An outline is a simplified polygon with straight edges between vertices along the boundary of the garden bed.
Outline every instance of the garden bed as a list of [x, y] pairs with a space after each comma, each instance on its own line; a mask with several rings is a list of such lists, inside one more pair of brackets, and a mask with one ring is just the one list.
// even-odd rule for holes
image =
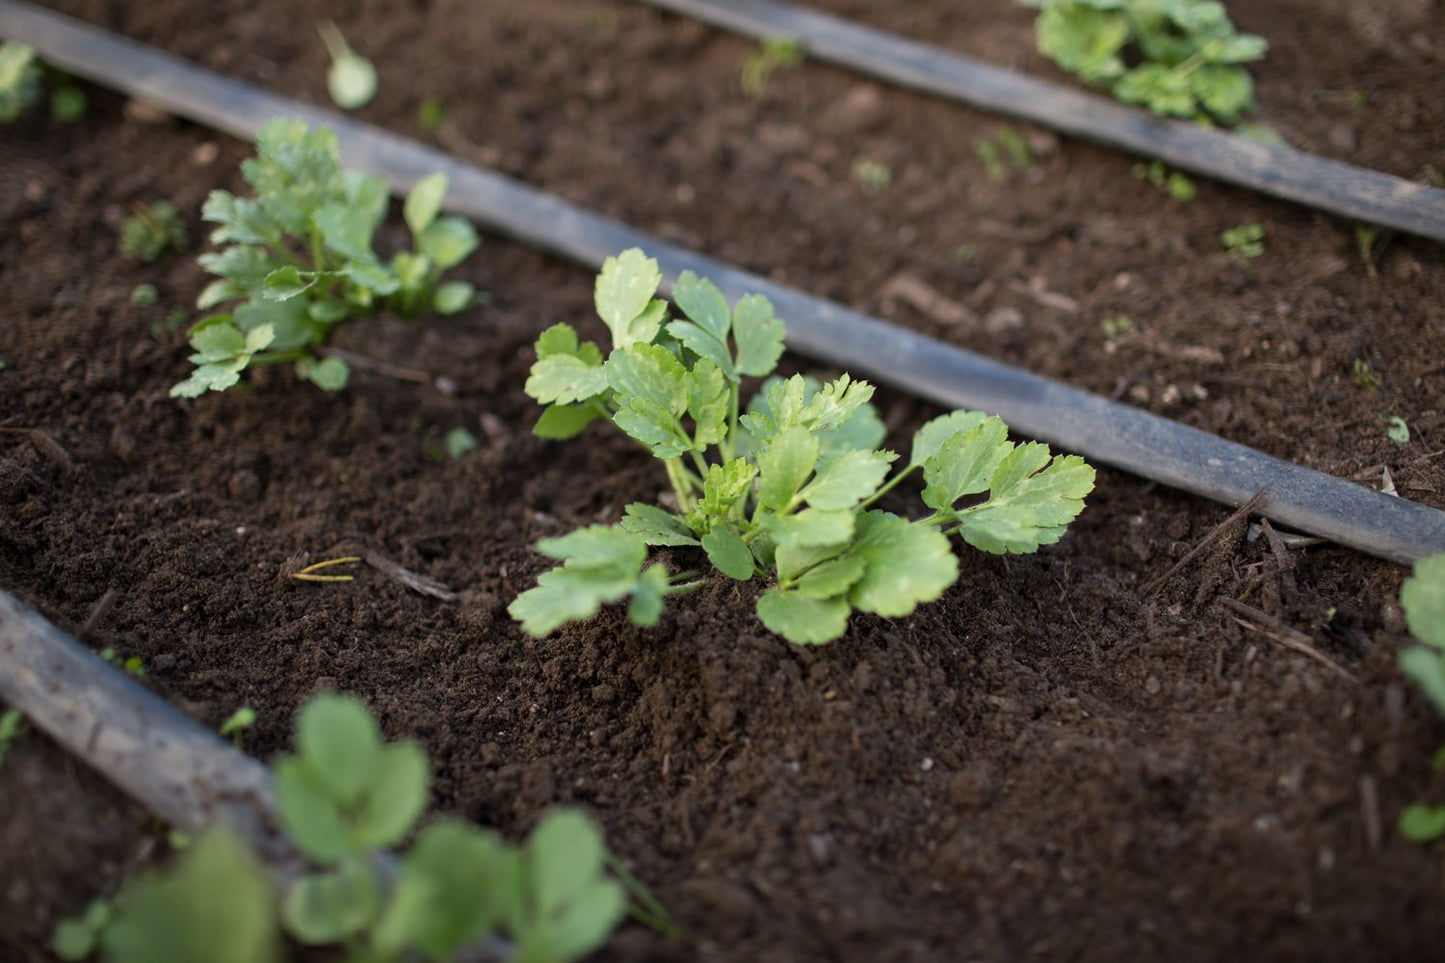
[[[0, 585], [92, 644], [143, 659], [149, 685], [210, 726], [246, 703], [261, 715], [244, 748], [264, 759], [284, 749], [294, 707], [314, 690], [337, 687], [364, 697], [391, 735], [415, 734], [434, 758], [436, 805], [519, 837], [549, 804], [577, 802], [596, 814], [616, 851], [705, 946], [626, 929], [610, 951], [616, 959], [1399, 958], [1429, 953], [1445, 934], [1439, 855], [1396, 836], [1394, 815], [1432, 790], [1428, 761], [1442, 730], [1396, 671], [1400, 568], [1331, 546], [1276, 551], [1235, 524], [1157, 592], [1144, 591], [1230, 514], [1223, 508], [1108, 472], [1064, 541], [1030, 557], [971, 556], [949, 595], [903, 622], [863, 617], [830, 648], [793, 648], [764, 633], [751, 612], [757, 587], [718, 579], [641, 631], [616, 612], [535, 642], [522, 636], [504, 609], [548, 564], [530, 545], [659, 494], [667, 480], [632, 443], [597, 429], [564, 446], [532, 438], [536, 407], [521, 391], [537, 332], [564, 319], [595, 336], [590, 275], [494, 237], [459, 272], [493, 299], [462, 318], [365, 322], [341, 333], [339, 348], [450, 379], [455, 392], [363, 371], [338, 398], [269, 371], [254, 390], [177, 403], [166, 392], [187, 374], [183, 336], [155, 323], [205, 284], [191, 257], [138, 266], [117, 254], [115, 226], [134, 202], [171, 198], [201, 237], [196, 211], [211, 188], [235, 188], [246, 146], [179, 122], [156, 123], [95, 90], [89, 114], [74, 128], [33, 118], [0, 134], [0, 284], [8, 295], [0, 341], [0, 424], [45, 434], [0, 433]], [[282, 94], [323, 97], [324, 49], [303, 21], [332, 16], [382, 71], [381, 96], [360, 116], [408, 135], [428, 96], [447, 105], [438, 145], [675, 241], [920, 331], [1329, 472], [1443, 507], [1445, 264], [1439, 245], [1398, 236], [1365, 263], [1352, 225], [1208, 182], [1184, 204], [1131, 175], [1134, 159], [811, 65], [777, 72], [756, 100], [741, 94], [738, 67], [755, 45], [632, 3], [435, 4], [425, 13], [220, 4], [203, 24], [178, 6], [68, 3], [62, 9]], [[1257, 73], [1264, 119], [1299, 147], [1410, 178], [1445, 158], [1441, 12], [1406, 2], [1362, 13], [1347, 3], [1239, 5], [1236, 20], [1274, 45]], [[16, 742], [0, 771], [0, 945], [6, 958], [38, 959], [51, 925], [154, 855], [162, 838], [148, 817], [33, 734]], [[1044, 76], [1051, 70], [1032, 50], [1029, 11], [1000, 5], [887, 9], [835, 1], [819, 7]], [[459, 602], [422, 597], [368, 566], [346, 585], [298, 584], [287, 575], [309, 562], [371, 550], [452, 587]], [[1024, 137], [1034, 162], [990, 179], [975, 146], [1009, 126]], [[895, 444], [934, 411], [898, 392], [880, 393]], [[1265, 255], [1249, 262], [1225, 255], [1219, 233], [1248, 222], [1265, 225]], [[1355, 681], [1278, 643], [1298, 631]], [[451, 461], [441, 441], [456, 426], [477, 436], [478, 450]], [[861, 159], [887, 168], [891, 182], [870, 194], [854, 174]], [[162, 292], [157, 307], [131, 305], [131, 288], [149, 280]], [[1239, 598], [1272, 621], [1243, 619], [1219, 600]], [[1385, 436], [1391, 416], [1411, 427], [1406, 445]]]

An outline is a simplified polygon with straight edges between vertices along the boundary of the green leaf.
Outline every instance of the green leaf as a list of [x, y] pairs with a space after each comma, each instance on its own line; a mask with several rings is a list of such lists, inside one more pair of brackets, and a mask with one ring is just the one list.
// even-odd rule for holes
[[564, 961], [581, 959], [604, 946], [626, 912], [626, 894], [620, 884], [608, 879], [600, 878], [592, 881], [555, 914], [518, 933], [516, 959], [521, 963], [533, 961]]
[[563, 566], [542, 574], [536, 587], [518, 596], [509, 607], [509, 615], [522, 623], [523, 630], [535, 636], [544, 635], [568, 621], [592, 618], [603, 604], [621, 600], [637, 588], [646, 554], [646, 545], [642, 538], [619, 527], [593, 525], [559, 538], [543, 539], [536, 546], [541, 553], [566, 560]]
[[350, 260], [365, 263], [376, 261], [372, 250], [371, 237], [374, 226], [367, 212], [344, 202], [338, 202], [323, 207], [315, 212], [313, 221], [328, 248]]
[[694, 439], [697, 446], [701, 448], [720, 443], [726, 436], [731, 397], [731, 392], [722, 370], [706, 357], [700, 358], [686, 377], [687, 409], [695, 424]]
[[301, 709], [296, 719], [296, 743], [298, 755], [306, 766], [314, 773], [329, 796], [343, 806], [355, 805], [372, 781], [381, 755], [381, 736], [376, 720], [357, 698], [333, 693], [323, 693], [308, 701]]
[[1254, 82], [1244, 69], [1233, 66], [1208, 65], [1198, 69], [1190, 79], [1193, 94], [1208, 112], [1226, 123], [1230, 123], [1254, 108]]
[[553, 809], [544, 815], [527, 840], [526, 864], [536, 912], [542, 917], [552, 917], [584, 891], [603, 871], [606, 850], [602, 835], [590, 819], [579, 811], [568, 809]]
[[328, 93], [335, 104], [345, 110], [357, 109], [371, 101], [377, 91], [378, 81], [376, 69], [370, 61], [356, 54], [333, 23], [327, 22], [321, 26], [320, 31], [332, 58], [327, 77]]
[[308, 357], [297, 361], [297, 372], [300, 377], [309, 381], [324, 391], [333, 392], [342, 390], [348, 384], [350, 371], [348, 365], [339, 357], [329, 356], [318, 361]]
[[863, 576], [867, 568], [866, 560], [859, 555], [850, 554], [822, 562], [809, 569], [792, 582], [791, 588], [799, 594], [809, 598], [824, 599], [844, 596]]
[[962, 497], [988, 490], [998, 465], [1015, 448], [1007, 439], [1007, 427], [1002, 420], [995, 417], [987, 417], [966, 431], [948, 436], [925, 462], [923, 472], [926, 486], [921, 496], [926, 505], [940, 511], [949, 509]]
[[112, 909], [109, 903], [102, 899], [92, 901], [80, 916], [60, 921], [54, 931], [51, 947], [56, 956], [67, 963], [83, 960], [91, 955], [98, 945], [102, 934], [112, 915]]
[[868, 566], [862, 577], [850, 590], [849, 600], [855, 608], [888, 617], [908, 615], [921, 603], [936, 600], [958, 577], [958, 563], [950, 548], [948, 538], [930, 526], [905, 520], [884, 512], [868, 511], [859, 515], [857, 540], [850, 553], [863, 559]]
[[744, 376], [765, 377], [774, 369], [783, 351], [784, 329], [783, 323], [775, 318], [772, 303], [762, 295], [745, 295], [736, 302], [733, 314], [733, 336], [737, 346], [736, 371]]
[[607, 372], [603, 366], [590, 364], [582, 358], [566, 354], [549, 354], [534, 363], [523, 389], [527, 395], [544, 404], [567, 404], [586, 401], [606, 391], [608, 387]]
[[1406, 839], [1416, 842], [1429, 842], [1445, 836], [1445, 806], [1434, 806], [1422, 803], [1415, 803], [1403, 810], [1398, 821], [1398, 830]]
[[595, 285], [594, 300], [597, 312], [612, 333], [614, 349], [621, 349], [637, 343], [650, 343], [660, 329], [662, 313], [653, 307], [653, 299], [661, 283], [661, 276], [655, 261], [646, 257], [641, 250], [633, 248], [605, 261]]
[[1398, 657], [1398, 664], [1402, 672], [1413, 680], [1441, 714], [1445, 712], [1445, 654], [1438, 649], [1424, 646], [1412, 646], [1402, 651]]
[[890, 452], [861, 450], [847, 452], [822, 465], [814, 478], [799, 494], [815, 509], [851, 509], [875, 493], [887, 475], [889, 466], [897, 456]]
[[467, 309], [475, 303], [476, 293], [474, 286], [466, 282], [453, 281], [442, 284], [436, 289], [433, 300], [433, 306], [437, 313], [445, 316], [455, 314]]
[[388, 848], [399, 842], [409, 831], [426, 806], [430, 769], [426, 754], [419, 745], [412, 742], [395, 742], [382, 748], [376, 761], [372, 776], [354, 816], [353, 838], [359, 846], [367, 848]]
[[735, 528], [725, 525], [718, 525], [701, 538], [701, 544], [713, 566], [720, 572], [730, 578], [741, 581], [749, 581], [754, 573], [754, 559], [752, 553]]
[[263, 296], [271, 300], [284, 301], [304, 293], [316, 284], [319, 276], [316, 272], [302, 272], [293, 266], [286, 266], [271, 272], [265, 278], [262, 289]]
[[1409, 630], [1418, 640], [1445, 651], [1445, 552], [1421, 559], [1414, 563], [1412, 575], [1404, 581], [1400, 594], [1400, 603], [1405, 613]]
[[476, 230], [469, 221], [458, 217], [448, 216], [439, 218], [428, 225], [416, 239], [417, 250], [431, 260], [438, 270], [444, 271], [459, 264], [478, 248], [480, 242]]
[[372, 947], [385, 959], [399, 958], [407, 949], [416, 949], [432, 960], [450, 959], [459, 949], [477, 942], [494, 932], [502, 917], [500, 888], [507, 882], [501, 871], [507, 848], [494, 834], [484, 832], [457, 820], [446, 819], [426, 827], [403, 860], [396, 886], [385, 912], [372, 931]]
[[975, 547], [994, 554], [1033, 552], [1042, 545], [1056, 542], [1083, 507], [1083, 498], [1093, 487], [1095, 471], [1077, 456], [1057, 456], [1050, 461], [1048, 448], [1038, 442], [1017, 446], [1000, 461], [990, 481], [990, 494], [987, 502], [957, 512], [960, 537]]
[[688, 350], [712, 363], [731, 381], [735, 383], [739, 380], [727, 346], [694, 323], [687, 321], [674, 321], [667, 324], [666, 329], [669, 334], [676, 339]]
[[385, 217], [390, 199], [389, 186], [383, 178], [356, 171], [340, 171], [340, 177], [343, 193], [348, 204], [362, 212], [369, 223], [372, 233]]
[[989, 417], [982, 411], [956, 410], [930, 420], [920, 427], [914, 436], [908, 468], [921, 467], [941, 449], [955, 434], [966, 433], [985, 421]]
[[845, 374], [814, 392], [799, 414], [799, 423], [819, 432], [834, 430], [851, 418], [861, 407], [869, 402], [874, 392], [873, 386], [864, 381], [854, 381], [849, 375]]
[[560, 537], [541, 539], [536, 546], [539, 552], [550, 557], [567, 561], [571, 565], [590, 568], [615, 568], [638, 571], [646, 554], [646, 544], [639, 538], [614, 526], [592, 525]]
[[296, 757], [285, 757], [273, 764], [273, 781], [280, 822], [287, 835], [304, 855], [319, 865], [332, 865], [352, 852], [352, 844], [338, 806], [313, 770], [302, 760]]
[[1251, 34], [1235, 34], [1215, 41], [1209, 59], [1215, 63], [1228, 64], [1237, 64], [1261, 59], [1268, 50], [1268, 44], [1262, 37]]
[[793, 427], [779, 434], [758, 457], [759, 480], [758, 497], [763, 507], [779, 512], [788, 510], [793, 504], [798, 491], [815, 467], [819, 452], [819, 441], [805, 428]]
[[574, 437], [582, 432], [586, 426], [600, 416], [597, 410], [590, 405], [562, 405], [554, 404], [546, 408], [533, 428], [534, 436], [552, 440], [565, 440]]
[[720, 343], [724, 344], [731, 328], [730, 311], [726, 300], [716, 286], [709, 280], [700, 278], [691, 271], [683, 271], [672, 290], [674, 303], [696, 324]]
[[404, 202], [403, 212], [405, 221], [414, 236], [418, 236], [435, 220], [448, 187], [448, 178], [443, 172], [437, 172], [418, 179]]
[[795, 514], [780, 518], [765, 518], [765, 522], [779, 548], [839, 546], [848, 542], [853, 536], [855, 528], [855, 513], [849, 509], [831, 510], [810, 507]]
[[670, 586], [670, 580], [666, 568], [660, 564], [654, 564], [643, 571], [632, 589], [628, 609], [628, 617], [634, 624], [645, 627], [655, 626], [659, 620], [662, 610], [665, 596]]
[[613, 415], [613, 421], [623, 432], [643, 444], [657, 457], [663, 459], [673, 458], [694, 449], [693, 441], [685, 435], [676, 416], [667, 409], [643, 398], [633, 397], [627, 400], [626, 405]]
[[820, 644], [833, 641], [845, 633], [851, 609], [846, 597], [813, 598], [797, 592], [773, 588], [759, 596], [756, 608], [759, 618], [769, 630], [796, 644]]
[[650, 546], [699, 546], [699, 542], [681, 518], [650, 504], [634, 502], [626, 505], [624, 518], [619, 523], [620, 527], [640, 537]]
[[659, 345], [638, 343], [626, 348], [614, 350], [604, 365], [609, 386], [617, 393], [618, 403], [626, 405], [635, 399], [641, 399], [668, 412], [673, 417], [679, 416], [687, 409], [689, 381], [686, 369], [668, 349]]
[[1059, 3], [1046, 7], [1037, 20], [1036, 35], [1038, 50], [1065, 70], [1078, 74], [1085, 82], [1098, 83], [1116, 77], [1125, 70], [1120, 53], [1130, 37], [1129, 22], [1123, 13], [1113, 10]]
[[758, 470], [744, 459], [738, 458], [721, 464], [710, 464], [703, 486], [703, 497], [700, 507], [702, 512], [710, 518], [719, 519], [727, 517], [731, 510], [750, 490]]
[[128, 885], [117, 900], [114, 918], [101, 937], [107, 960], [154, 963], [273, 963], [277, 960], [275, 898], [263, 868], [245, 845], [226, 835], [212, 831], [199, 837], [167, 871], [147, 875]]
[[580, 358], [590, 365], [598, 366], [602, 365], [602, 356], [596, 344], [590, 341], [579, 343], [578, 336], [572, 327], [564, 323], [558, 323], [544, 331], [537, 340], [535, 350], [539, 359], [552, 355], [566, 355]]
[[381, 885], [363, 858], [349, 858], [333, 871], [300, 876], [287, 893], [281, 906], [281, 919], [289, 936], [306, 945], [322, 945], [341, 941], [363, 931], [377, 915], [381, 904]]

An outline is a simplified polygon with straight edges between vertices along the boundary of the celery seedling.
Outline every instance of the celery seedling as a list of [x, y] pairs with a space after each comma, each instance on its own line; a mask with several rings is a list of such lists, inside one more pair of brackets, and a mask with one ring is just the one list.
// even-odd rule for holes
[[[671, 573], [662, 563], [647, 564], [649, 546], [696, 547], [722, 575], [742, 581], [765, 576], [771, 583], [758, 600], [757, 614], [766, 627], [795, 643], [823, 643], [841, 636], [854, 609], [895, 618], [939, 597], [959, 576], [950, 535], [990, 553], [1031, 552], [1060, 538], [1092, 487], [1095, 472], [1077, 456], [1052, 456], [1042, 443], [1013, 444], [1002, 421], [979, 412], [953, 411], [921, 427], [902, 470], [888, 475], [899, 455], [879, 448], [883, 425], [869, 403], [874, 388], [845, 374], [824, 386], [799, 376], [769, 380], [745, 411], [739, 402], [742, 379], [770, 375], [782, 354], [784, 329], [766, 298], [747, 294], [731, 307], [712, 283], [685, 271], [672, 291], [681, 317], [669, 321], [667, 303], [655, 296], [662, 280], [656, 263], [635, 248], [607, 261], [596, 282], [595, 307], [612, 335], [609, 355], [562, 323], [543, 332], [525, 392], [547, 407], [534, 430], [541, 437], [563, 439], [579, 434], [592, 420], [607, 419], [663, 462], [678, 511], [633, 502], [618, 525], [596, 525], [538, 543], [538, 551], [562, 562], [511, 603], [509, 611], [529, 634], [543, 635], [570, 620], [591, 618], [603, 604], [627, 600], [629, 617], [639, 625], [656, 624], [665, 598], [703, 584], [694, 572]], [[926, 516], [914, 521], [872, 507], [914, 471], [923, 475]]]
[[133, 213], [122, 223], [119, 246], [121, 253], [126, 257], [148, 263], [155, 261], [168, 248], [184, 252], [188, 243], [185, 225], [173, 204], [166, 200], [159, 200], [149, 205], [137, 203], [133, 208]]

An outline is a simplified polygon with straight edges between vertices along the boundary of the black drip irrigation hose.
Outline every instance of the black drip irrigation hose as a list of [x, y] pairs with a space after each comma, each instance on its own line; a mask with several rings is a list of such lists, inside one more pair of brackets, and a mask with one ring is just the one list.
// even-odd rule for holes
[[333, 128], [346, 163], [384, 177], [400, 192], [428, 173], [442, 170], [451, 180], [446, 206], [500, 233], [595, 269], [607, 256], [638, 246], [657, 259], [669, 281], [686, 269], [712, 279], [730, 300], [752, 291], [767, 296], [787, 323], [789, 347], [826, 363], [870, 377], [943, 406], [985, 410], [1003, 418], [1013, 429], [1120, 469], [1236, 507], [1263, 493], [1258, 512], [1282, 525], [1403, 564], [1445, 550], [1445, 513], [1279, 459], [1209, 434], [899, 328], [688, 251], [447, 154], [316, 107], [276, 96], [96, 28], [11, 0], [0, 0], [0, 34], [29, 44], [56, 66], [241, 138], [252, 139], [266, 120], [288, 115]]
[[1059, 85], [810, 10], [764, 0], [642, 0], [650, 5], [757, 39], [784, 38], [794, 41], [813, 58], [912, 89], [1051, 128], [1059, 132], [1162, 161], [1176, 168], [1237, 185], [1329, 212], [1445, 242], [1445, 190], [1324, 158], [1285, 146], [1271, 145], [1185, 121], [1161, 118], [1112, 100]]

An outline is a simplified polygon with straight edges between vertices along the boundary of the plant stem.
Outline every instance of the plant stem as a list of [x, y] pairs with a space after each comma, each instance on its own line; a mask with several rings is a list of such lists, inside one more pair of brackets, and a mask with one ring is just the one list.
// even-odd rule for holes
[[677, 497], [679, 510], [684, 513], [692, 511], [696, 503], [686, 469], [678, 456], [664, 460], [669, 480]]
[[869, 507], [894, 488], [915, 469], [918, 465], [910, 465], [890, 479], [859, 506], [860, 510]]

